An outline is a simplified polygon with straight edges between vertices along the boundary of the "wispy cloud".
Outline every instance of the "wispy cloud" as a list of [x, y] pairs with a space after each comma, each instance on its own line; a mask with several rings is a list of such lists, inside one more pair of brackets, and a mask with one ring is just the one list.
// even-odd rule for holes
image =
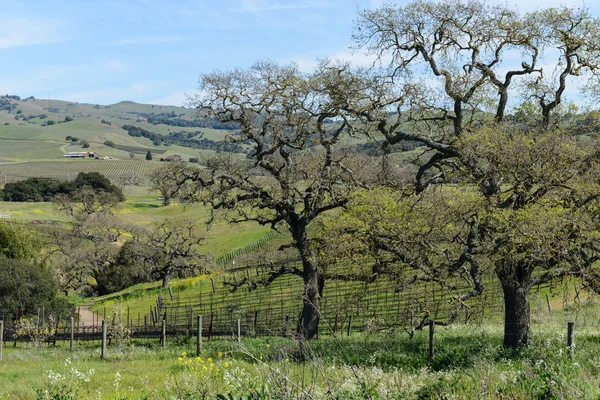
[[114, 45], [118, 46], [125, 45], [136, 45], [155, 44], [168, 43], [179, 42], [187, 40], [189, 38], [182, 36], [142, 36], [140, 37], [125, 38], [110, 42], [106, 43], [106, 45]]
[[[391, 61], [391, 57], [384, 57], [380, 60], [374, 55], [369, 55], [359, 52], [340, 51], [320, 58], [327, 58], [332, 60], [345, 61], [350, 63], [356, 67], [368, 67], [380, 65], [386, 65]], [[318, 64], [318, 58], [297, 57], [289, 60], [296, 63], [301, 71], [308, 73], [314, 71], [314, 70]]]
[[113, 71], [119, 72], [123, 72], [125, 69], [125, 64], [119, 60], [105, 60], [102, 62], [102, 66], [106, 69]]
[[175, 91], [164, 97], [149, 101], [150, 104], [167, 105], [181, 106], [185, 106], [188, 102], [188, 94], [184, 91]]
[[59, 22], [54, 20], [22, 18], [12, 18], [0, 17], [0, 49], [43, 44], [60, 42], [66, 39]]
[[230, 11], [237, 12], [257, 12], [281, 10], [316, 8], [330, 8], [331, 6], [327, 1], [310, 1], [310, 0], [291, 2], [288, 1], [284, 2], [276, 2], [268, 0], [242, 0], [239, 5], [239, 6], [231, 8]]

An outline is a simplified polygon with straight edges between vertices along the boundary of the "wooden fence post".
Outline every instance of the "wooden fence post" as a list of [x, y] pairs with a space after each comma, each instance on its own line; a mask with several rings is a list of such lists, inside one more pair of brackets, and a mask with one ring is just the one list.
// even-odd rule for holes
[[198, 357], [201, 354], [202, 348], [202, 316], [198, 314], [197, 319], [197, 338], [196, 351]]
[[434, 320], [430, 320], [429, 323], [429, 358], [432, 359], [434, 358], [434, 353], [435, 355], [434, 348], [434, 329], [435, 325]]
[[350, 316], [349, 321], [347, 333], [348, 338], [350, 335], [351, 337], [352, 330], [353, 316]]
[[237, 319], [237, 328], [238, 344], [241, 345], [241, 319]]
[[553, 314], [552, 313], [551, 305], [548, 293], [546, 293], [547, 306], [548, 308], [549, 314]]
[[73, 351], [74, 349], [74, 318], [72, 317], [70, 317], [70, 329], [71, 327], [70, 336], [70, 351]]
[[164, 319], [163, 318], [162, 323], [161, 336], [160, 343], [162, 347], [165, 347], [166, 345], [166, 320]]
[[568, 322], [568, 323], [567, 344], [569, 349], [570, 358], [573, 359], [574, 357], [574, 327], [575, 323], [573, 322]]
[[3, 343], [4, 324], [4, 320], [0, 320], [0, 362], [2, 361]]
[[102, 338], [101, 355], [101, 359], [103, 359], [105, 358], [106, 350], [107, 330], [106, 320], [103, 320], [102, 323]]

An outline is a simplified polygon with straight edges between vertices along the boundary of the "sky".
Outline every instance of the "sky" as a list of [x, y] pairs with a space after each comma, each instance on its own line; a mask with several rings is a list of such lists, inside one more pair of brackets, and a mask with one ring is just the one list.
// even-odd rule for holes
[[[267, 59], [283, 63], [296, 62], [302, 70], [309, 71], [318, 58], [330, 57], [351, 60], [358, 64], [365, 63], [368, 58], [350, 50], [353, 25], [358, 10], [380, 6], [384, 0], [118, 0], [110, 1], [88, 0], [1, 0], [0, 29], [0, 93], [99, 104], [111, 104], [124, 100], [163, 105], [185, 105], [186, 95], [196, 90], [199, 74], [253, 65], [254, 61]], [[587, 5], [580, 0], [529, 0], [515, 5], [522, 11], [562, 4], [577, 6]], [[403, 0], [391, 3], [401, 5], [408, 3]], [[511, 5], [515, 0], [501, 2]]]

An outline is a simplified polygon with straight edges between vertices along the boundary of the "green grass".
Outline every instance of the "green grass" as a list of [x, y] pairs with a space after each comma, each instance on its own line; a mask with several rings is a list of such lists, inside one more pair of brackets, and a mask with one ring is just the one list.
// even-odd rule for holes
[[[296, 341], [280, 338], [244, 338], [240, 347], [235, 340], [204, 341], [201, 359], [195, 359], [195, 341], [185, 337], [167, 338], [167, 348], [161, 348], [156, 341], [109, 347], [105, 361], [100, 360], [99, 342], [77, 344], [75, 352], [68, 351], [68, 343], [61, 342], [54, 348], [4, 348], [4, 360], [0, 364], [0, 398], [35, 399], [37, 389], [48, 389], [50, 395], [59, 391], [64, 395], [71, 393], [76, 398], [132, 399], [197, 398], [202, 392], [212, 399], [218, 394], [229, 396], [255, 394], [255, 398], [265, 399], [286, 398], [347, 399], [463, 399], [598, 398], [600, 394], [600, 350], [594, 326], [578, 326], [574, 360], [570, 359], [564, 336], [565, 327], [551, 319], [535, 329], [532, 345], [519, 351], [502, 350], [502, 326], [490, 324], [470, 326], [460, 325], [436, 329], [436, 352], [433, 361], [428, 358], [428, 331], [417, 332], [412, 339], [401, 333], [369, 334], [356, 334], [351, 337], [326, 337], [299, 345]], [[76, 373], [83, 373], [89, 377], [89, 382], [76, 378]], [[49, 379], [48, 370], [54, 373], [53, 379]]]

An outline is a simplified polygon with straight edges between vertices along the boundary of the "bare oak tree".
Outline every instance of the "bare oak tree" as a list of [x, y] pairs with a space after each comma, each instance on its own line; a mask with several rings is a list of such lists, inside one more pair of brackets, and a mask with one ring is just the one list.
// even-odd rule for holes
[[342, 137], [349, 135], [349, 124], [341, 110], [336, 91], [343, 90], [340, 72], [324, 63], [313, 75], [301, 74], [295, 65], [281, 66], [271, 62], [259, 62], [251, 68], [201, 75], [198, 95], [191, 100], [200, 113], [215, 116], [224, 122], [236, 122], [240, 129], [232, 134], [230, 139], [248, 148], [248, 158], [230, 154], [220, 154], [206, 162], [206, 171], [193, 179], [198, 188], [195, 199], [211, 205], [213, 210], [226, 210], [225, 217], [232, 222], [253, 221], [276, 228], [283, 227], [289, 231], [302, 263], [301, 269], [293, 268], [283, 269], [274, 274], [294, 274], [301, 278], [304, 284], [303, 308], [298, 332], [299, 338], [311, 338], [317, 333], [320, 316], [320, 304], [324, 283], [321, 266], [317, 263], [310, 233], [310, 225], [324, 213], [342, 206], [347, 202], [348, 196], [355, 188], [374, 178], [375, 161], [358, 155], [342, 146]]

